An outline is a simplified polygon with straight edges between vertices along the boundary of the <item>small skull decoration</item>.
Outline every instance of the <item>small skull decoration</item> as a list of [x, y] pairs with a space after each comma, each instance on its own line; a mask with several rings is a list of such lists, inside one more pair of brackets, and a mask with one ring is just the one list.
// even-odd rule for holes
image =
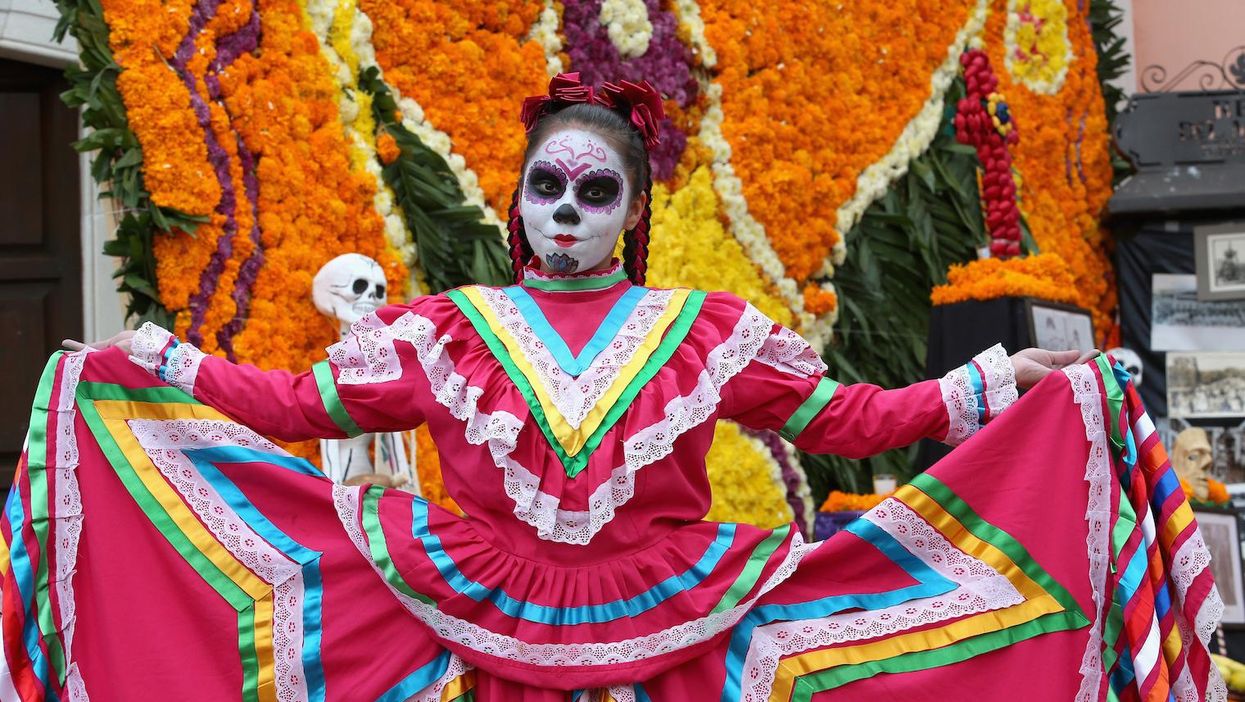
[[344, 333], [353, 322], [385, 304], [387, 284], [383, 269], [375, 260], [358, 253], [347, 253], [334, 258], [323, 266], [314, 277], [312, 295], [315, 306], [322, 313], [339, 321]]
[[[376, 484], [388, 487], [398, 487], [418, 493], [419, 487], [413, 460], [413, 435], [408, 432], [366, 433], [352, 438], [320, 440], [323, 471], [335, 482], [349, 484]], [[313, 278], [312, 302], [320, 312], [338, 321], [343, 339], [350, 333], [350, 325], [386, 303], [387, 282], [382, 268], [375, 260], [357, 253], [347, 253], [339, 256], [326, 263]]]
[[1115, 360], [1123, 365], [1125, 369], [1132, 377], [1135, 386], [1140, 387], [1142, 383], [1143, 365], [1140, 356], [1133, 350], [1126, 348], [1119, 347], [1108, 350], [1108, 352]]

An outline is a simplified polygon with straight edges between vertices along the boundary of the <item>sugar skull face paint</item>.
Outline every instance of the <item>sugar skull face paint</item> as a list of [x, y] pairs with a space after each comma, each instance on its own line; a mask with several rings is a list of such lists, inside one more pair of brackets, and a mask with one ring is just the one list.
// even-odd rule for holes
[[569, 128], [555, 132], [536, 151], [524, 174], [520, 212], [528, 238], [534, 252], [550, 272], [567, 273], [592, 269], [608, 261], [627, 222], [633, 187], [622, 174], [627, 172], [622, 157], [599, 136], [583, 129]]

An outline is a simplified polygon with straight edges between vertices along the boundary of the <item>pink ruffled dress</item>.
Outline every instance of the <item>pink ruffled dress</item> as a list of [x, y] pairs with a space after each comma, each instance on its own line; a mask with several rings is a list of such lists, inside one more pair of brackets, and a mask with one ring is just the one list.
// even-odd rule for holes
[[530, 268], [522, 285], [505, 288], [467, 287], [384, 308], [358, 322], [312, 371], [299, 375], [230, 364], [147, 324], [135, 340], [133, 359], [171, 384], [262, 435], [291, 440], [402, 430], [426, 423], [440, 451], [445, 487], [467, 516], [457, 516], [404, 492], [325, 484], [290, 488], [290, 500], [332, 503], [333, 525], [435, 647], [454, 656], [439, 681], [475, 669], [478, 700], [566, 699], [554, 690], [615, 689], [614, 696], [654, 694], [632, 686], [707, 656], [681, 685], [704, 679], [712, 687], [746, 679], [746, 652], [728, 653], [722, 644], [745, 615], [767, 601], [816, 601], [814, 593], [783, 589], [799, 568], [845, 571], [790, 526], [773, 530], [701, 521], [711, 504], [705, 461], [718, 418], [780, 433], [806, 451], [862, 457], [928, 437], [958, 445], [1016, 398], [1010, 360], [997, 345], [945, 377], [894, 390], [835, 383], [818, 355], [804, 340], [732, 294], [633, 287], [617, 265], [595, 273], [552, 278]]

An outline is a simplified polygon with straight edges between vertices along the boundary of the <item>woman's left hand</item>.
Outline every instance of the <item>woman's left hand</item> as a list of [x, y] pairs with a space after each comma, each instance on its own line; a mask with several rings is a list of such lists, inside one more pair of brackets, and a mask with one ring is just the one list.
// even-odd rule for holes
[[1067, 366], [1085, 362], [1101, 353], [1095, 349], [1083, 353], [1077, 350], [1059, 351], [1050, 351], [1039, 348], [1028, 348], [1018, 352], [1010, 357], [1015, 373], [1017, 386], [1022, 389], [1027, 389], [1035, 385], [1052, 372]]

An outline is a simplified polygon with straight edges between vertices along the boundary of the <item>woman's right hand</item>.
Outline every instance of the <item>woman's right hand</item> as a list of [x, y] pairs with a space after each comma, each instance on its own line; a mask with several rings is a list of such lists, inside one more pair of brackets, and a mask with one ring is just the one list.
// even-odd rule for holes
[[124, 330], [107, 339], [87, 344], [83, 342], [71, 339], [63, 339], [62, 346], [71, 351], [78, 351], [88, 348], [99, 350], [105, 349], [114, 346], [121, 348], [127, 355], [132, 353], [132, 340], [136, 333], [134, 330]]

